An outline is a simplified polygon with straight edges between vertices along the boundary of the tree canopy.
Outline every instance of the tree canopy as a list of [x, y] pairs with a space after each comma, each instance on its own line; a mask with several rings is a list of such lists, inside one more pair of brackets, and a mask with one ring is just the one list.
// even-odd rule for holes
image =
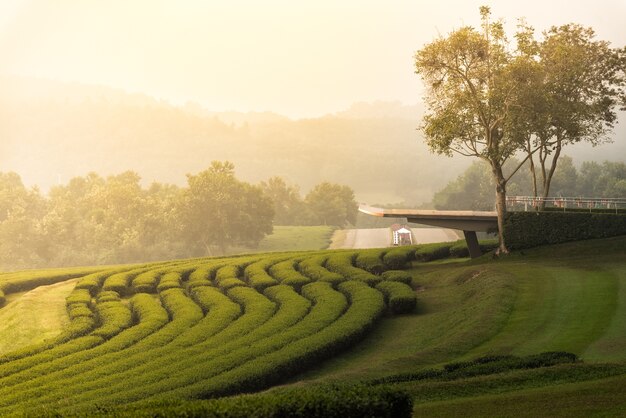
[[[463, 27], [424, 46], [415, 56], [415, 67], [428, 89], [425, 99], [429, 109], [421, 127], [426, 136], [426, 142], [432, 151], [449, 156], [456, 154], [480, 158], [488, 164], [495, 185], [496, 207], [498, 217], [499, 253], [508, 253], [504, 237], [504, 225], [507, 185], [513, 175], [537, 152], [542, 156], [553, 154], [554, 163], [553, 175], [560, 150], [555, 151], [552, 146], [586, 139], [596, 142], [615, 121], [614, 108], [620, 103], [624, 104], [624, 50], [610, 49], [607, 43], [592, 41], [593, 31], [574, 25], [567, 25], [545, 32], [543, 41], [536, 41], [531, 27], [522, 23], [516, 35], [517, 44], [513, 47], [507, 38], [501, 21], [490, 21], [490, 8], [483, 6], [480, 10], [482, 21], [482, 28]], [[518, 165], [505, 174], [504, 167], [514, 156], [525, 151]]]

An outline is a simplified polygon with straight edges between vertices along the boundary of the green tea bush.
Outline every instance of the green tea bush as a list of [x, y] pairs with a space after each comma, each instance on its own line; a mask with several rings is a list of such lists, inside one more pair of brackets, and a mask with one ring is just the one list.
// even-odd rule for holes
[[80, 317], [87, 317], [94, 318], [94, 313], [87, 304], [79, 303], [72, 303], [74, 304], [67, 305], [67, 309], [70, 320], [73, 320]]
[[132, 325], [132, 317], [130, 309], [126, 305], [119, 301], [98, 301], [95, 307], [97, 320], [100, 325], [91, 334], [106, 339], [110, 338]]
[[[346, 384], [340, 385], [335, 384], [276, 390], [260, 394], [246, 395], [201, 401], [191, 401], [149, 402], [134, 406], [123, 406], [102, 410], [87, 409], [72, 411], [69, 416], [92, 416], [166, 417], [175, 416], [217, 418], [247, 418], [251, 417], [262, 418], [287, 417], [296, 418], [356, 418], [368, 417], [391, 418], [408, 418], [412, 416], [412, 397], [406, 393], [390, 386], [370, 386], [359, 384], [350, 385]], [[50, 414], [54, 416], [55, 410], [46, 410]]]
[[395, 281], [383, 281], [375, 287], [384, 294], [388, 306], [391, 312], [395, 314], [400, 314], [412, 312], [415, 308], [417, 299], [415, 293], [411, 287], [404, 283]]
[[463, 241], [458, 241], [457, 243], [453, 244], [450, 248], [450, 256], [454, 258], [462, 258], [469, 257], [469, 250], [466, 243]]
[[291, 286], [298, 290], [303, 286], [311, 282], [311, 279], [305, 276], [295, 269], [300, 260], [289, 259], [291, 260], [286, 260], [273, 265], [269, 269], [269, 274], [279, 282], [283, 284]]
[[97, 303], [106, 302], [117, 301], [121, 301], [120, 296], [117, 292], [113, 291], [103, 291], [98, 294], [96, 299]]
[[385, 251], [376, 250], [374, 251], [363, 251], [358, 254], [355, 260], [355, 266], [376, 275], [380, 275], [386, 268], [381, 258], [385, 255]]
[[418, 247], [415, 252], [415, 256], [416, 260], [425, 262], [437, 260], [447, 258], [450, 256], [450, 249], [453, 243], [446, 242], [446, 243], [425, 244]]
[[230, 289], [234, 287], [241, 286], [248, 286], [245, 282], [238, 278], [241, 273], [242, 269], [242, 265], [227, 265], [222, 267], [217, 270], [215, 278], [215, 282], [217, 286], [224, 290]]
[[267, 287], [278, 284], [277, 280], [269, 274], [267, 270], [273, 265], [283, 260], [285, 257], [275, 258], [269, 258], [260, 260], [247, 266], [244, 271], [244, 276], [250, 286], [260, 291], [261, 291]]
[[505, 237], [507, 245], [510, 249], [528, 248], [541, 245], [553, 244], [571, 241], [610, 237], [626, 234], [626, 215], [622, 214], [563, 212], [508, 212], [505, 222]]
[[336, 285], [344, 281], [344, 277], [340, 274], [330, 271], [323, 266], [327, 263], [328, 256], [324, 255], [319, 256], [315, 256], [304, 259], [298, 265], [299, 271], [304, 275], [315, 281], [327, 282]]
[[160, 277], [159, 282], [157, 286], [157, 290], [159, 293], [165, 290], [173, 288], [181, 288], [181, 273], [177, 272], [169, 272]]
[[156, 293], [156, 289], [159, 277], [163, 272], [161, 268], [144, 272], [138, 275], [132, 280], [131, 285], [135, 293]]
[[133, 279], [138, 275], [146, 271], [148, 269], [142, 268], [140, 269], [130, 270], [114, 274], [110, 276], [105, 279], [102, 285], [102, 291], [113, 291], [117, 293], [122, 296], [129, 296], [132, 292], [130, 285]]
[[75, 288], [66, 299], [66, 305], [77, 304], [83, 304], [87, 305], [91, 303], [92, 297], [88, 289]]
[[402, 246], [390, 250], [384, 255], [383, 260], [388, 269], [404, 269], [407, 263], [413, 260], [414, 258], [415, 247], [411, 246]]
[[412, 282], [412, 276], [408, 272], [400, 270], [389, 270], [384, 272], [383, 272], [381, 276], [384, 281], [388, 281], [401, 282], [410, 285]]
[[362, 269], [353, 266], [353, 261], [356, 257], [356, 254], [344, 252], [342, 253], [337, 253], [329, 256], [326, 262], [326, 268], [331, 271], [337, 273], [350, 280], [356, 280], [364, 282], [371, 286], [374, 286], [382, 280], [380, 277]]

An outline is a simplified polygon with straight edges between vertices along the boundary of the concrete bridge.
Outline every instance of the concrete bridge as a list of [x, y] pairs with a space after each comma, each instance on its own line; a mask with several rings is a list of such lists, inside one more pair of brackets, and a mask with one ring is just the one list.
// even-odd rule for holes
[[476, 232], [491, 232], [497, 229], [497, 216], [496, 212], [486, 211], [447, 211], [425, 210], [399, 209], [385, 209], [361, 205], [358, 211], [374, 216], [383, 217], [406, 218], [408, 222], [426, 225], [453, 229], [462, 230], [470, 253], [470, 257], [474, 258], [482, 255], [478, 242]]

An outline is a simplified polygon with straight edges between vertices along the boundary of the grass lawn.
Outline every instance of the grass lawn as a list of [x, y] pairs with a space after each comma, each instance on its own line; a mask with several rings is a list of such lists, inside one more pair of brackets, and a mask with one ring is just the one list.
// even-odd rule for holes
[[27, 292], [21, 292], [12, 296], [6, 306], [0, 309], [0, 334], [4, 338], [0, 338], [0, 354], [8, 352], [32, 344], [37, 344], [48, 338], [56, 336], [70, 322], [66, 310], [65, 298], [70, 294], [76, 284], [76, 280], [68, 280], [51, 285], [38, 287]]
[[297, 251], [314, 250], [326, 249], [330, 243], [330, 238], [333, 232], [333, 228], [328, 226], [275, 226], [273, 233], [262, 240], [255, 252]]
[[[398, 385], [415, 396], [415, 416], [589, 416], [592, 411], [602, 411], [608, 415], [623, 415], [626, 410], [626, 236], [611, 239], [572, 243], [529, 250], [497, 260], [487, 256], [474, 260], [465, 259], [458, 262], [414, 263], [411, 271], [418, 298], [418, 309], [414, 314], [383, 318], [378, 326], [357, 346], [293, 380], [302, 383], [369, 379], [441, 366], [445, 363], [464, 361], [486, 355], [526, 355], [549, 351], [566, 351], [578, 354], [586, 366], [572, 368], [570, 377], [546, 378], [544, 371], [523, 371], [446, 383], [413, 382]], [[435, 395], [424, 395], [435, 389]]]

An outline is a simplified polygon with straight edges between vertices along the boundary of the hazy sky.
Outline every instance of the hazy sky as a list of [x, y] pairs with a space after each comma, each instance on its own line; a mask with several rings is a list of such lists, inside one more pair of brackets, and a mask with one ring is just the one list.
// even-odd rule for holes
[[420, 81], [413, 71], [412, 55], [425, 43], [460, 26], [478, 24], [478, 6], [490, 4], [494, 17], [503, 17], [512, 31], [519, 16], [539, 29], [568, 22], [578, 22], [595, 28], [599, 38], [609, 40], [617, 47], [626, 44], [626, 0], [564, 1], [539, 0], [515, 1], [458, 0], [450, 1], [316, 0], [312, 1], [282, 0], [247, 1], [235, 0], [169, 0], [49, 0], [45, 1], [1, 0], [0, 8], [0, 74], [15, 74], [112, 86], [135, 92], [142, 92], [179, 103], [194, 100], [211, 110], [274, 111], [293, 117], [315, 116], [343, 109], [358, 101], [391, 100], [413, 103], [420, 101]]

